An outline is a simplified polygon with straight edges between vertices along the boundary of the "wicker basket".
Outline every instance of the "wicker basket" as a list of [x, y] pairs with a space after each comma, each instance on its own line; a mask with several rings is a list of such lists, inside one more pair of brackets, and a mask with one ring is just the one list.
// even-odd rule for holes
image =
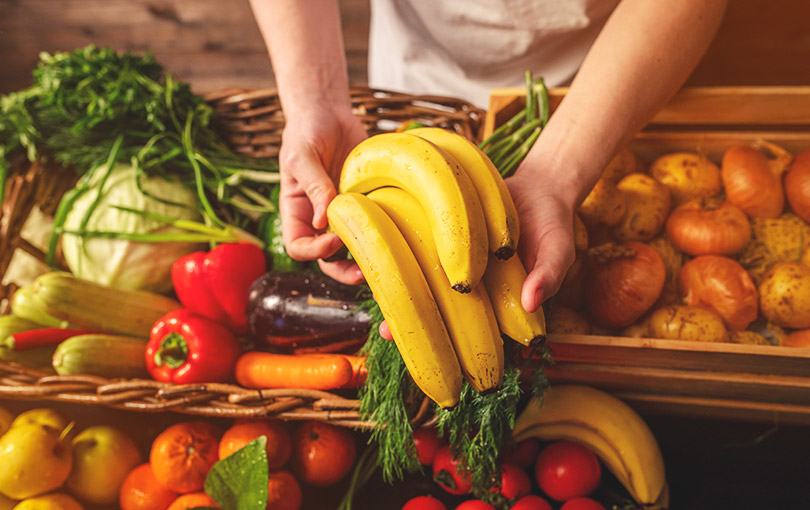
[[[53, 400], [150, 412], [172, 411], [195, 415], [223, 417], [252, 417], [272, 415], [288, 420], [320, 420], [347, 427], [364, 428], [373, 424], [361, 420], [358, 410], [359, 403], [353, 394], [299, 389], [253, 390], [226, 384], [175, 385], [149, 380], [112, 380], [94, 376], [60, 376], [0, 361], [0, 398]], [[351, 91], [353, 109], [371, 134], [397, 129], [402, 122], [411, 120], [456, 131], [472, 140], [478, 140], [484, 115], [483, 111], [462, 100], [435, 96], [417, 96], [364, 88], [356, 88]], [[44, 262], [44, 252], [21, 236], [24, 224], [35, 207], [52, 216], [61, 197], [77, 180], [76, 173], [46, 165], [15, 160], [0, 214], [0, 273], [5, 275], [15, 250], [21, 250]], [[216, 109], [218, 128], [236, 151], [253, 157], [274, 158], [278, 155], [284, 120], [276, 90], [229, 89], [207, 95], [206, 100]], [[17, 286], [12, 282], [0, 285], [0, 311], [7, 311], [9, 300]], [[417, 424], [428, 418], [429, 401], [415, 402], [413, 420]]]

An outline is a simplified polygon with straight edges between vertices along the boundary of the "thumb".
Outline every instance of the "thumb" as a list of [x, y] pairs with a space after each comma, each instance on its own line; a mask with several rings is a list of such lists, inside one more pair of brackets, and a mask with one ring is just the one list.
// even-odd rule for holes
[[547, 233], [541, 240], [535, 262], [523, 285], [521, 295], [521, 303], [526, 311], [533, 312], [539, 308], [546, 299], [552, 296], [559, 290], [566, 273], [573, 262], [575, 255], [572, 233], [565, 228], [559, 228]]
[[327, 226], [326, 208], [336, 195], [336, 189], [334, 183], [326, 171], [318, 155], [311, 148], [285, 155], [281, 166], [283, 171], [288, 174], [296, 181], [299, 189], [303, 190], [312, 205], [313, 214], [312, 219], [313, 228], [320, 230]]

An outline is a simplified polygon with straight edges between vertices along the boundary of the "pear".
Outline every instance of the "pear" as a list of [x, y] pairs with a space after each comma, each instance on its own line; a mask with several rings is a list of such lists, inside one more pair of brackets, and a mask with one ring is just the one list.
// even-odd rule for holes
[[101, 504], [110, 504], [118, 502], [120, 488], [130, 471], [142, 462], [142, 456], [134, 440], [116, 428], [105, 426], [94, 426], [83, 430], [72, 440], [73, 466], [66, 484], [71, 493], [86, 503]]
[[45, 493], [61, 486], [69, 475], [72, 465], [72, 452], [66, 429], [57, 430], [43, 424], [24, 424], [11, 427], [0, 439], [0, 493], [15, 499], [23, 499]]
[[51, 493], [26, 499], [17, 504], [12, 510], [83, 510], [83, 507], [77, 501], [67, 494], [59, 493]]
[[39, 408], [22, 412], [12, 421], [9, 428], [23, 425], [38, 424], [46, 425], [55, 430], [60, 431], [64, 430], [71, 421], [64, 414], [56, 410], [49, 408]]
[[4, 408], [0, 407], [0, 437], [9, 429], [12, 422], [13, 422], [14, 416], [13, 414]]

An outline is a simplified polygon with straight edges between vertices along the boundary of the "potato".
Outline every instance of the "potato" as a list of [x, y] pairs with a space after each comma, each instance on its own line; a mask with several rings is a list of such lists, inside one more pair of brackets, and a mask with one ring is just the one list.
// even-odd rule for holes
[[751, 227], [752, 239], [738, 256], [738, 262], [748, 270], [753, 280], [757, 283], [761, 282], [763, 275], [774, 263], [781, 262], [796, 261], [803, 257], [805, 250], [810, 250], [810, 226], [793, 213], [785, 213], [776, 219], [755, 218], [751, 220]]
[[609, 226], [613, 226], [619, 223], [624, 215], [626, 210], [626, 203], [624, 195], [618, 190], [614, 184], [604, 179], [600, 179], [583, 201], [579, 208], [579, 212], [584, 222], [590, 225], [597, 225], [601, 224]]
[[671, 305], [657, 310], [650, 315], [650, 333], [654, 338], [706, 342], [728, 342], [728, 333], [721, 318], [710, 311], [694, 307]]
[[721, 192], [722, 188], [721, 174], [718, 166], [702, 156], [695, 153], [679, 152], [662, 156], [655, 160], [650, 168], [651, 175], [669, 189], [675, 206], [695, 198], [713, 196]]
[[577, 252], [583, 252], [587, 251], [589, 245], [588, 232], [579, 214], [578, 213], [574, 213], [573, 231], [575, 248]]
[[547, 332], [550, 334], [578, 334], [587, 335], [591, 333], [591, 327], [585, 318], [570, 308], [556, 303], [548, 312], [546, 319]]
[[801, 329], [810, 328], [810, 267], [798, 262], [781, 262], [773, 265], [765, 274], [759, 286], [760, 309], [767, 319], [783, 327]]
[[636, 157], [627, 147], [623, 147], [612, 159], [604, 170], [601, 177], [614, 184], [630, 173], [638, 172], [642, 171], [640, 163]]
[[753, 331], [729, 331], [729, 342], [733, 343], [755, 345], [773, 345], [762, 335]]
[[624, 194], [626, 205], [626, 212], [621, 220], [612, 230], [613, 236], [620, 241], [648, 241], [658, 235], [664, 225], [670, 209], [671, 201], [668, 189], [656, 180], [648, 175], [639, 173], [633, 173], [623, 177], [615, 187]]
[[652, 336], [650, 329], [649, 315], [625, 328], [620, 332], [620, 336], [634, 338], [648, 338]]

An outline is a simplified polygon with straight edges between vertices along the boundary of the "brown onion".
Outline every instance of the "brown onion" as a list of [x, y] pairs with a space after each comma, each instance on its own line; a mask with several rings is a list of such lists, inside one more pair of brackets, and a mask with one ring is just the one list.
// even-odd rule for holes
[[792, 347], [802, 347], [806, 348], [810, 347], [810, 329], [801, 330], [795, 331], [788, 335], [784, 340], [782, 344], [783, 346]]
[[656, 251], [643, 243], [635, 242], [607, 243], [589, 251], [589, 279], [587, 283], [586, 304], [590, 313], [599, 324], [609, 327], [626, 327], [642, 316], [655, 303], [662, 291], [666, 275], [666, 270], [663, 262]]
[[710, 199], [696, 199], [681, 205], [672, 212], [667, 221], [666, 230], [673, 244], [682, 251], [692, 255], [731, 255], [743, 249], [751, 239], [751, 225], [745, 214], [738, 208], [730, 203], [716, 198]]
[[784, 185], [788, 201], [791, 207], [796, 214], [806, 221], [810, 222], [810, 151], [804, 151], [796, 156], [785, 177]]
[[708, 255], [697, 257], [684, 265], [680, 271], [679, 286], [683, 300], [686, 305], [700, 307], [713, 312], [722, 318], [729, 329], [739, 331], [746, 329], [758, 316], [758, 291], [751, 278], [742, 266], [735, 261], [723, 256]]
[[721, 175], [727, 199], [731, 203], [735, 205], [751, 217], [776, 218], [782, 213], [784, 206], [784, 194], [780, 174], [774, 172], [767, 158], [763, 152], [751, 146], [738, 145], [730, 148], [724, 153], [721, 169]]

